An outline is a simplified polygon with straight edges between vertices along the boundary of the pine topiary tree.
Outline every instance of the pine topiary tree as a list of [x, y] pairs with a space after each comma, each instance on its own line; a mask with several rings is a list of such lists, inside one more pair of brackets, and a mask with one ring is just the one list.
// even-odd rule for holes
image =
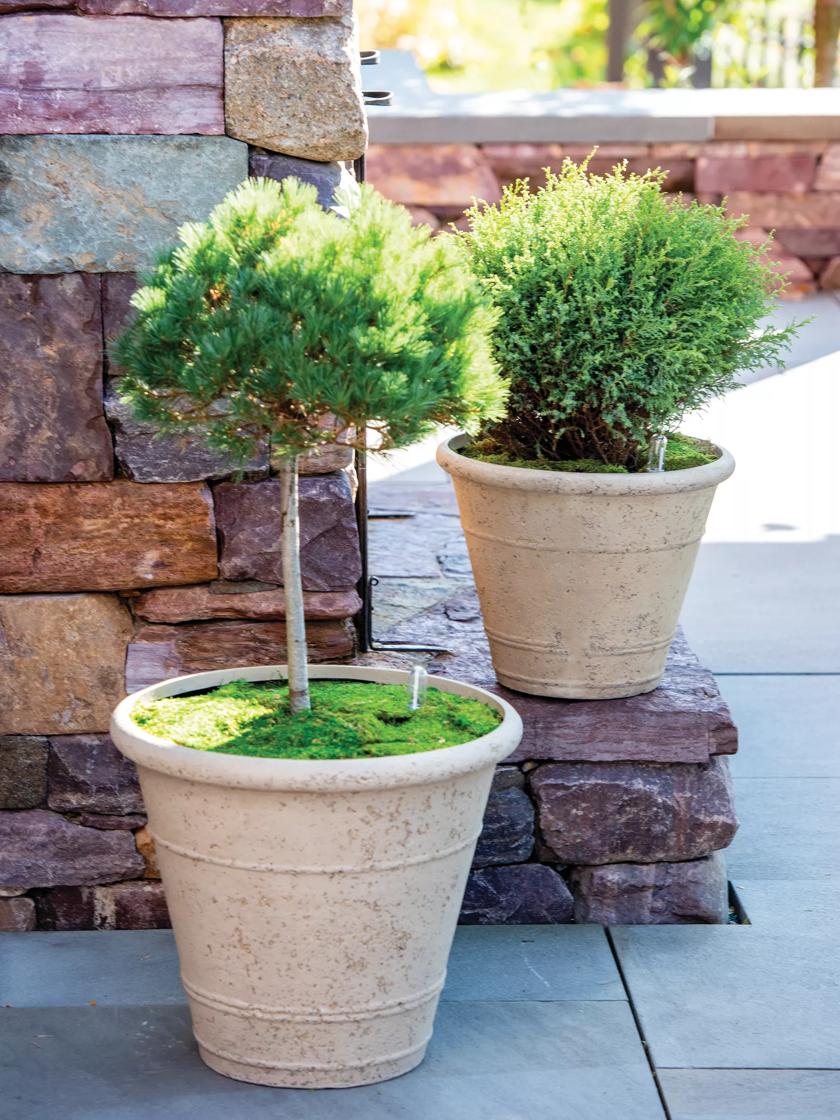
[[507, 189], [499, 205], [470, 211], [470, 230], [459, 239], [500, 314], [493, 335], [494, 355], [510, 382], [509, 419], [488, 428], [485, 446], [515, 460], [592, 461], [634, 471], [644, 464], [652, 435], [673, 430], [685, 414], [737, 386], [737, 373], [775, 361], [794, 335], [796, 325], [777, 331], [759, 324], [773, 306], [780, 282], [767, 261], [766, 250], [734, 237], [746, 220], [727, 217], [723, 208], [670, 198], [662, 193], [663, 171], [632, 175], [620, 164], [607, 176], [596, 176], [567, 160], [558, 176], [547, 171], [546, 187], [531, 195], [526, 181]]
[[290, 706], [294, 713], [310, 708], [299, 550], [297, 464], [300, 454], [338, 439], [363, 448], [369, 432], [378, 451], [407, 445], [444, 423], [475, 430], [479, 422], [502, 415], [507, 391], [490, 354], [491, 309], [451, 238], [432, 239], [426, 227], [413, 227], [408, 212], [366, 188], [346, 220], [317, 206], [315, 188], [290, 180], [248, 180], [226, 197], [205, 223], [183, 226], [177, 246], [161, 257], [131, 301], [139, 314], [117, 343], [116, 357], [123, 370], [119, 393], [139, 417], [166, 431], [202, 430], [209, 444], [245, 458], [267, 434], [280, 458], [282, 559], [286, 604]]

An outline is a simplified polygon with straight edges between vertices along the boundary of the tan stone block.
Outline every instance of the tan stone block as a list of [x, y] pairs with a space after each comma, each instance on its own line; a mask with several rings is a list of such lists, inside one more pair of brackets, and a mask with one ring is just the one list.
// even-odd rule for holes
[[138, 484], [121, 480], [110, 483], [52, 485], [0, 484], [0, 593], [106, 590], [200, 582], [215, 578], [217, 573], [215, 529], [211, 491], [204, 484]]
[[137, 850], [143, 859], [145, 865], [143, 878], [157, 880], [161, 878], [154, 841], [152, 834], [146, 825], [133, 834]]
[[303, 19], [225, 19], [225, 110], [227, 134], [268, 150], [318, 161], [351, 160], [363, 154], [367, 141], [367, 123], [362, 98], [356, 35], [352, 14], [331, 18]]
[[0, 715], [0, 734], [65, 734], [103, 732], [108, 730], [111, 711], [124, 694], [123, 679], [126, 649], [132, 630], [130, 614], [115, 596], [97, 594], [0, 596]]
[[814, 192], [802, 195], [790, 193], [772, 192], [765, 193], [736, 191], [729, 195], [727, 202], [727, 211], [732, 215], [749, 215], [752, 224], [772, 228], [780, 227], [795, 228], [822, 228], [831, 229], [840, 228], [840, 192]]
[[443, 144], [439, 145], [374, 145], [369, 150], [366, 163], [367, 179], [386, 197], [403, 205], [430, 208], [439, 216], [456, 217], [476, 199], [495, 203], [502, 195], [488, 158], [477, 146], [465, 144]]
[[819, 164], [814, 185], [817, 191], [840, 191], [840, 144], [833, 144], [828, 146]]

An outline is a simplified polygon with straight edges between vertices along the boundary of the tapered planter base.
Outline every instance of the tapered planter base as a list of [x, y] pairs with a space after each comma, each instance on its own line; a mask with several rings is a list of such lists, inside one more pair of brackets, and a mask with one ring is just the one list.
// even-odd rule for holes
[[630, 474], [554, 472], [486, 463], [459, 453], [469, 440], [461, 435], [438, 448], [438, 463], [452, 476], [496, 676], [504, 686], [531, 695], [581, 700], [618, 699], [652, 691], [660, 682], [715, 490], [735, 467], [726, 450], [712, 463], [680, 471]]
[[422, 1063], [428, 1044], [424, 1043], [421, 1047], [404, 1056], [365, 1065], [335, 1069], [308, 1068], [294, 1069], [247, 1064], [212, 1053], [199, 1044], [199, 1054], [205, 1064], [215, 1072], [236, 1080], [273, 1087], [314, 1089], [355, 1087], [390, 1080], [409, 1072]]
[[[265, 681], [285, 677], [285, 666], [274, 666], [197, 674], [155, 685], [122, 701], [112, 720], [112, 740], [137, 765], [179, 954], [182, 978], [202, 1059], [215, 1071], [238, 1080], [277, 1087], [320, 1088], [368, 1084], [401, 1075], [421, 1063], [431, 1032], [466, 882], [496, 763], [516, 749], [523, 732], [519, 715], [501, 699], [475, 687], [436, 677], [430, 687], [479, 700], [499, 711], [503, 719], [490, 734], [455, 747], [390, 757], [309, 761], [252, 757], [192, 750], [149, 735], [130, 719], [133, 706], [164, 697], [211, 689], [233, 680]], [[405, 685], [409, 675], [397, 670], [320, 665], [311, 669], [311, 677]]]

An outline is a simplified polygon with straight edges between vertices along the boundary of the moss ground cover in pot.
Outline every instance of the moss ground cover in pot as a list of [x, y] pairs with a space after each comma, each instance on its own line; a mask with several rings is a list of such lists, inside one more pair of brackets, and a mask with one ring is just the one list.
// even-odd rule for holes
[[433, 240], [428, 229], [413, 228], [409, 214], [366, 189], [344, 219], [317, 207], [314, 188], [262, 180], [237, 188], [202, 225], [187, 226], [133, 299], [138, 316], [117, 345], [121, 395], [141, 418], [165, 430], [200, 432], [209, 443], [246, 458], [260, 441], [270, 441], [278, 476], [288, 665], [204, 673], [154, 686], [123, 701], [112, 717], [113, 742], [138, 766], [201, 1056], [221, 1074], [268, 1085], [314, 1087], [355, 1085], [397, 1076], [423, 1060], [461, 901], [496, 762], [514, 750], [522, 734], [518, 715], [482, 690], [437, 678], [422, 710], [407, 718], [406, 674], [386, 669], [307, 665], [298, 521], [298, 458], [330, 441], [383, 449], [405, 446], [442, 423], [470, 428], [501, 415], [506, 392], [489, 351], [490, 301], [450, 238]]
[[775, 361], [796, 329], [761, 328], [760, 319], [771, 309], [779, 282], [767, 264], [766, 251], [735, 237], [744, 220], [728, 219], [721, 208], [669, 199], [661, 191], [662, 174], [628, 175], [622, 166], [602, 178], [568, 162], [533, 195], [525, 182], [506, 190], [500, 205], [474, 209], [460, 243], [498, 312], [493, 332], [493, 352], [511, 387], [506, 418], [485, 424], [476, 442], [453, 440], [439, 450], [438, 461], [453, 477], [496, 673], [502, 683], [528, 693], [569, 698], [613, 698], [655, 689], [661, 677], [715, 489], [735, 467], [728, 452], [674, 435], [663, 472], [646, 470], [653, 437], [678, 432], [684, 416], [737, 385], [737, 372]]
[[326, 759], [380, 757], [421, 752], [455, 746], [491, 732], [501, 720], [498, 711], [477, 700], [431, 689], [416, 710], [409, 708], [409, 694], [403, 686], [338, 680], [317, 682], [311, 687], [312, 709], [292, 715], [288, 702], [288, 685], [284, 682], [255, 682], [233, 681], [209, 692], [159, 699], [146, 706], [132, 708], [133, 722], [151, 734], [194, 749], [267, 758]]

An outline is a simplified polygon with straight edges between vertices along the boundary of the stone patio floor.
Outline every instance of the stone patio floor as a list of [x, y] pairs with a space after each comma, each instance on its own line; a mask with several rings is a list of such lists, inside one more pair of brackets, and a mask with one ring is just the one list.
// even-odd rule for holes
[[[837, 1120], [840, 1110], [840, 655], [840, 302], [824, 295], [780, 309], [781, 318], [814, 316], [783, 373], [765, 371], [687, 428], [720, 441], [734, 452], [739, 469], [718, 495], [682, 622], [693, 647], [715, 672], [741, 731], [741, 752], [732, 759], [741, 829], [728, 855], [729, 874], [751, 924], [720, 927], [461, 927], [429, 1057], [417, 1071], [382, 1086], [319, 1092], [262, 1089], [226, 1080], [203, 1067], [193, 1047], [169, 932], [3, 934], [0, 943], [0, 1120], [239, 1120], [339, 1120], [724, 1120]], [[429, 444], [380, 469], [370, 498], [373, 511], [423, 506], [413, 519], [373, 521], [371, 571], [382, 579], [377, 591], [377, 632], [398, 624], [403, 638], [413, 614], [452, 595], [465, 575], [464, 555], [447, 484], [432, 463]]]

